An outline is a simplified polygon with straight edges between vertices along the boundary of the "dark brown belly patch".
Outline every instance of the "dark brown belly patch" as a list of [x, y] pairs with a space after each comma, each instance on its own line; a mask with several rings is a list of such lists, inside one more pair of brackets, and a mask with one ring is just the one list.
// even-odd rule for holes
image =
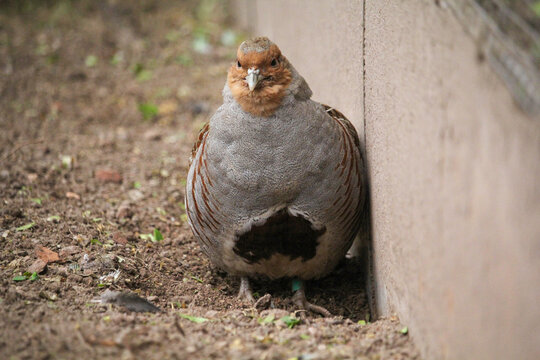
[[292, 260], [301, 257], [303, 262], [315, 257], [318, 244], [318, 238], [327, 231], [325, 226], [320, 229], [314, 228], [312, 223], [301, 215], [293, 215], [285, 208], [278, 211], [267, 219], [267, 221], [262, 224], [253, 225], [249, 231], [236, 234], [237, 238], [233, 249], [234, 253], [241, 257], [251, 264], [259, 262], [262, 260], [269, 259], [275, 254], [279, 254], [289, 256]]

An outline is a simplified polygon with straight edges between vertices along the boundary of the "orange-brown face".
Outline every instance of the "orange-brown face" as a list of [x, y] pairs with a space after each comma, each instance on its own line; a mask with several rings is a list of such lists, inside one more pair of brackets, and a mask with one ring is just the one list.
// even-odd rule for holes
[[280, 104], [286, 93], [286, 90], [291, 81], [292, 76], [287, 59], [282, 55], [278, 47], [266, 38], [257, 38], [247, 41], [241, 44], [237, 52], [237, 60], [230, 68], [228, 74], [228, 84], [234, 97], [244, 110], [258, 116], [262, 116], [267, 117], [272, 115]]

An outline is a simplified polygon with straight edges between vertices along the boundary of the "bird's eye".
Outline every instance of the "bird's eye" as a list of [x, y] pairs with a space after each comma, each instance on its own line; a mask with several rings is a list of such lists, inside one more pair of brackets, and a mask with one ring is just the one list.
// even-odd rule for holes
[[277, 59], [274, 58], [271, 62], [271, 66], [272, 66], [274, 67], [278, 65], [278, 63]]
[[237, 67], [241, 68], [242, 66], [239, 60], [237, 60]]

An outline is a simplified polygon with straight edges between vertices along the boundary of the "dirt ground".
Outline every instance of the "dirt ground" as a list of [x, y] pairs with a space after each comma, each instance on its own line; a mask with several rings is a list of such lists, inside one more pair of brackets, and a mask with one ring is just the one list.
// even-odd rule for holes
[[[267, 309], [257, 309], [236, 299], [239, 281], [213, 268], [194, 240], [187, 225], [183, 197], [189, 152], [198, 130], [219, 105], [227, 69], [243, 36], [227, 18], [225, 5], [216, 1], [24, 1], [0, 2], [0, 359], [9, 359], [339, 359], [416, 359], [420, 358], [403, 324], [394, 318], [370, 322], [360, 267], [356, 260], [346, 260], [330, 277], [308, 284], [307, 297], [314, 303], [325, 306], [336, 316], [324, 319], [312, 314], [297, 324], [289, 281], [253, 283], [257, 295], [273, 294]], [[96, 301], [108, 290], [134, 292], [164, 310], [158, 313], [132, 312], [124, 307]]]

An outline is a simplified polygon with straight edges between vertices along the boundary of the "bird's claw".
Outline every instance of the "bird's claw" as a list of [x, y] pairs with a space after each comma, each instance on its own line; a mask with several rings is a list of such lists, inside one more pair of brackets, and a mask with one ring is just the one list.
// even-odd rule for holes
[[265, 309], [269, 307], [271, 302], [271, 295], [269, 294], [265, 294], [265, 295], [261, 297], [255, 302], [254, 307], [257, 309], [262, 308], [260, 309]]
[[292, 298], [293, 302], [299, 309], [304, 311], [299, 312], [301, 317], [301, 318], [305, 318], [305, 312], [308, 311], [320, 314], [324, 317], [331, 317], [332, 315], [328, 310], [321, 306], [316, 305], [311, 303], [306, 300], [304, 289], [300, 289], [295, 292]]

